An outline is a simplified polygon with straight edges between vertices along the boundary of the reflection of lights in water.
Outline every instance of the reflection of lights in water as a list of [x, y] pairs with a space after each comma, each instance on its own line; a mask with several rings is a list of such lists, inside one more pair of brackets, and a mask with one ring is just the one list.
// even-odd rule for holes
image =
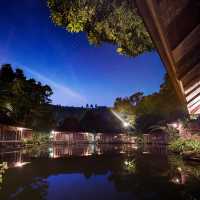
[[54, 156], [53, 152], [50, 152], [49, 155], [50, 158], [54, 158]]
[[87, 152], [83, 155], [85, 156], [89, 156], [93, 154], [88, 152]]
[[127, 172], [131, 173], [135, 173], [136, 169], [136, 163], [134, 159], [132, 160], [125, 160], [124, 163], [124, 168]]
[[49, 156], [51, 158], [53, 158], [54, 157], [53, 148], [51, 147], [48, 148]]
[[171, 181], [176, 184], [180, 184], [181, 183], [179, 179], [180, 178], [174, 177]]
[[144, 152], [141, 153], [145, 154], [150, 154], [150, 152], [144, 151]]
[[123, 163], [126, 165], [130, 164], [129, 163], [127, 160]]
[[183, 168], [179, 167], [176, 169], [180, 172], [183, 170], [181, 169]]
[[180, 181], [177, 177], [175, 180], [176, 183], [180, 183]]
[[15, 167], [20, 167], [20, 168], [30, 163], [31, 162], [17, 162], [15, 165]]

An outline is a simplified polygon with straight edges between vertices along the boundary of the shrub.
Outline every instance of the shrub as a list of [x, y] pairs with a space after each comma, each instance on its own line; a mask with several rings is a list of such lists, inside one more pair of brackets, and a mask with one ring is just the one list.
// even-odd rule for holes
[[171, 143], [169, 147], [172, 151], [180, 153], [184, 152], [189, 151], [196, 153], [200, 153], [200, 142], [199, 140], [189, 139], [189, 140], [178, 138], [180, 139], [175, 140], [172, 142]]

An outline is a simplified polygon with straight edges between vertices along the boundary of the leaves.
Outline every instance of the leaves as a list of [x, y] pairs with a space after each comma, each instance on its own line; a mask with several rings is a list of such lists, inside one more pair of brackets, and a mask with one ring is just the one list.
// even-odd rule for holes
[[72, 32], [78, 33], [83, 31], [87, 33], [89, 42], [95, 45], [100, 44], [104, 42], [108, 42], [117, 45], [117, 49], [116, 51], [120, 54], [125, 54], [131, 56], [137, 56], [137, 55], [147, 51], [151, 51], [154, 47], [150, 37], [145, 27], [142, 19], [139, 15], [136, 7], [134, 1], [130, 0], [87, 0], [48, 0], [48, 5], [50, 9], [51, 13], [51, 19], [56, 25], [61, 26], [67, 29], [67, 31]]
[[164, 79], [164, 83], [160, 87], [160, 91], [146, 96], [144, 96], [142, 92], [135, 93], [129, 97], [125, 98], [118, 98], [115, 100], [114, 107], [115, 111], [121, 114], [125, 118], [129, 119], [132, 125], [136, 127], [136, 129], [143, 132], [149, 130], [150, 127], [154, 125], [162, 125], [168, 123], [166, 122], [174, 121], [180, 118], [181, 119], [185, 117], [185, 108], [180, 104], [179, 100], [174, 91], [174, 89], [170, 81], [168, 76], [166, 75]]

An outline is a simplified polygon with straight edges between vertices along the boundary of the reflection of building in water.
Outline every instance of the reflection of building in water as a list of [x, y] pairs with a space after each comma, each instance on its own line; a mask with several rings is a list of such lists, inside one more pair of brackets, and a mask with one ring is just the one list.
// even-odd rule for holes
[[5, 162], [6, 162], [9, 168], [12, 167], [21, 167], [28, 163], [28, 157], [27, 159], [23, 151], [11, 151], [9, 152], [1, 152], [0, 155], [0, 163]]
[[0, 144], [14, 144], [12, 143], [18, 144], [22, 142], [24, 140], [33, 138], [32, 137], [32, 130], [30, 129], [20, 127], [8, 126], [4, 125], [0, 125]]
[[49, 149], [49, 153], [50, 157], [55, 158], [66, 156], [87, 156], [91, 155], [95, 153], [95, 145], [91, 144], [86, 145], [82, 144], [83, 145], [54, 145], [50, 148]]
[[64, 157], [77, 156], [86, 156], [97, 155], [113, 153], [120, 154], [124, 153], [128, 153], [132, 152], [137, 149], [137, 146], [134, 144], [119, 145], [101, 144], [81, 144], [77, 145], [78, 144], [74, 145], [51, 145], [53, 146], [49, 148], [49, 157], [54, 158]]
[[57, 143], [76, 144], [86, 144], [99, 143], [97, 144], [106, 143], [135, 143], [136, 137], [132, 136], [128, 134], [124, 134], [98, 133], [96, 134], [84, 132], [67, 132], [69, 131], [64, 132], [56, 131], [52, 131], [52, 136], [51, 134], [52, 140], [52, 142]]
[[144, 143], [147, 144], [168, 144], [168, 134], [165, 132], [161, 130], [157, 130], [159, 131], [150, 132], [149, 134], [145, 134], [143, 135], [144, 139]]
[[160, 154], [167, 155], [167, 145], [157, 145], [153, 144], [155, 145], [149, 144], [144, 144], [143, 149], [143, 154], [149, 154], [147, 153], [156, 154]]

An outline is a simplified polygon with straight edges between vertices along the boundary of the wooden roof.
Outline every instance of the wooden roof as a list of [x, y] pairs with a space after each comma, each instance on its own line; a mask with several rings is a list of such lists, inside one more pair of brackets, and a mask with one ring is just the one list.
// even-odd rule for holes
[[163, 61], [182, 103], [187, 105], [188, 110], [190, 114], [200, 114], [200, 1], [198, 0], [135, 0], [140, 13], [142, 16], [152, 38]]

